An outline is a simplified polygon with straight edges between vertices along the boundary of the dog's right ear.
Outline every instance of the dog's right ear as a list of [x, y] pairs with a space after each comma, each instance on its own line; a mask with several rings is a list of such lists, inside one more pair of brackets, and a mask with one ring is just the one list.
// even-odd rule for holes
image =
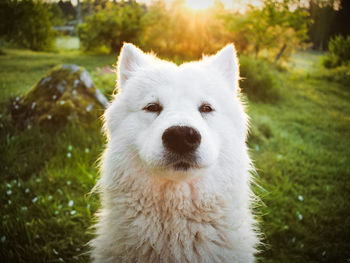
[[143, 67], [147, 64], [148, 64], [148, 56], [144, 53], [138, 48], [132, 44], [128, 43], [124, 43], [119, 56], [118, 60], [118, 64], [117, 68], [118, 72], [118, 88], [121, 88], [127, 80], [131, 77], [134, 72], [138, 70], [138, 68]]

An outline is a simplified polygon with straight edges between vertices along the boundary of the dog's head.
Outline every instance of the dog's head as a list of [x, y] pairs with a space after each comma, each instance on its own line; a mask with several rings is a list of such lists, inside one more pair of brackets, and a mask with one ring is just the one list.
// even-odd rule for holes
[[124, 159], [136, 159], [143, 164], [144, 169], [150, 169], [153, 173], [172, 179], [182, 178], [195, 174], [199, 171], [213, 167], [222, 159], [240, 153], [244, 145], [246, 133], [246, 118], [240, 102], [237, 96], [239, 74], [238, 63], [235, 50], [233, 45], [228, 45], [215, 55], [196, 62], [186, 63], [179, 66], [167, 61], [161, 60], [150, 54], [146, 54], [131, 44], [124, 44], [118, 62], [118, 93], [105, 114], [107, 135], [110, 141], [109, 147], [115, 147], [120, 154], [124, 155]]

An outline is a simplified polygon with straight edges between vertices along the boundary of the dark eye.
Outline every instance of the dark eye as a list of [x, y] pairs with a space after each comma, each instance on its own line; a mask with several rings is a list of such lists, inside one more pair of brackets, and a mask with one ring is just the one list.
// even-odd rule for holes
[[200, 112], [203, 113], [208, 113], [214, 111], [214, 110], [210, 104], [202, 104], [199, 109]]
[[143, 110], [150, 112], [160, 113], [162, 109], [163, 108], [159, 105], [161, 104], [155, 103], [150, 103], [144, 107]]

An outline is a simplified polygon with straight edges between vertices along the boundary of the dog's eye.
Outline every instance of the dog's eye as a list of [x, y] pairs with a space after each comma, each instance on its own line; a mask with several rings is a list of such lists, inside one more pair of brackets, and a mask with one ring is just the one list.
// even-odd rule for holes
[[199, 111], [202, 113], [208, 113], [214, 111], [214, 110], [210, 104], [203, 104], [199, 107]]
[[162, 109], [161, 105], [157, 103], [150, 103], [146, 105], [143, 109], [144, 110], [150, 112], [160, 113]]

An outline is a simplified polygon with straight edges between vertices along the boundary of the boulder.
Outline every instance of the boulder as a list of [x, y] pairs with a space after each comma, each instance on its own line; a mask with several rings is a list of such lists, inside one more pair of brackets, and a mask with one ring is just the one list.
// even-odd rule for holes
[[97, 119], [102, 115], [103, 111], [108, 105], [108, 101], [99, 89], [94, 86], [91, 76], [85, 69], [76, 65], [59, 65], [48, 72], [45, 76], [22, 97], [18, 97], [13, 101], [12, 108], [12, 115], [15, 122], [21, 126], [30, 124], [34, 122], [45, 125], [53, 125], [64, 124], [69, 121], [89, 122]]

